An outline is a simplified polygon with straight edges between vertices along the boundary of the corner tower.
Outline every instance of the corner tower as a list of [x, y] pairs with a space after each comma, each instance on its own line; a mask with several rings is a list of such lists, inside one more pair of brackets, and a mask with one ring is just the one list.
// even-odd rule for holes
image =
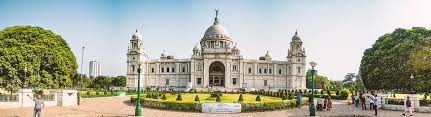
[[138, 82], [138, 66], [141, 65], [141, 87], [145, 87], [145, 84], [142, 82], [145, 82], [145, 79], [142, 74], [144, 74], [146, 70], [144, 69], [146, 68], [144, 62], [149, 59], [148, 58], [144, 50], [142, 38], [142, 34], [138, 32], [138, 30], [137, 29], [133, 35], [132, 34], [132, 39], [130, 40], [130, 44], [128, 48], [127, 57], [127, 76], [126, 87], [134, 89], [137, 88]]
[[306, 72], [305, 68], [306, 66], [306, 60], [305, 50], [302, 46], [303, 43], [301, 39], [298, 35], [298, 32], [296, 31], [294, 36], [293, 36], [291, 41], [290, 44], [290, 49], [289, 49], [287, 58], [288, 62], [290, 65], [289, 69], [290, 71], [289, 73], [290, 77], [289, 81], [291, 85], [287, 85], [289, 86], [296, 89], [302, 89], [306, 88], [306, 83], [305, 85], [306, 78], [305, 80]]

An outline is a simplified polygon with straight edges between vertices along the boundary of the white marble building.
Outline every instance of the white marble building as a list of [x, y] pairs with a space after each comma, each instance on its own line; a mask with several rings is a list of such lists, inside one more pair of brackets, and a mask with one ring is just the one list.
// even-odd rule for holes
[[290, 49], [286, 48], [288, 55], [286, 55], [287, 61], [281, 61], [273, 60], [269, 52], [257, 59], [244, 59], [240, 53], [240, 50], [234, 45], [234, 41], [218, 20], [216, 13], [213, 25], [208, 28], [200, 42], [200, 46], [196, 45], [192, 51], [193, 55], [187, 59], [178, 59], [171, 55], [166, 55], [164, 51], [159, 58], [161, 59], [150, 60], [145, 52], [141, 34], [137, 31], [133, 34], [127, 54], [127, 88], [137, 88], [138, 84], [138, 66], [140, 65], [142, 69], [141, 76], [141, 87], [177, 88], [206, 88], [210, 86], [224, 88], [245, 88], [268, 89], [304, 89], [306, 80], [305, 77], [306, 72], [305, 68], [306, 62], [306, 58], [305, 51], [302, 46], [302, 42], [296, 31], [290, 42]]

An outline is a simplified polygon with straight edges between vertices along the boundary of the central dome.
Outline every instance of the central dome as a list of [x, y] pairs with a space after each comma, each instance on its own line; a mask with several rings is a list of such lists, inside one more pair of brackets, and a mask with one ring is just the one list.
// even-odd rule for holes
[[217, 25], [213, 25], [207, 29], [204, 35], [203, 40], [210, 39], [226, 39], [230, 40], [230, 36], [228, 32], [226, 32], [223, 26], [219, 24], [215, 24]]
[[218, 19], [218, 10], [216, 10], [216, 18], [215, 16], [213, 25], [208, 28], [205, 33], [204, 36], [201, 41], [210, 40], [225, 40], [232, 41], [230, 35], [224, 28], [220, 23]]

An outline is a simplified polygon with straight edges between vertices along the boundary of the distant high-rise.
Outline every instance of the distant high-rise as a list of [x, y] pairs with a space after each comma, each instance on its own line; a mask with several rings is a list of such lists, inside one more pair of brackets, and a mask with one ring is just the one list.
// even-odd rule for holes
[[99, 76], [101, 71], [100, 64], [99, 62], [95, 61], [90, 61], [89, 66], [89, 76], [90, 78], [94, 78]]

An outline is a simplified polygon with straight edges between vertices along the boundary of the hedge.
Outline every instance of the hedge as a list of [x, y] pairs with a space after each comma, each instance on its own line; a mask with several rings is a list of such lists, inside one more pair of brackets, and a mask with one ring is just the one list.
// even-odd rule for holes
[[395, 99], [389, 98], [388, 100], [388, 104], [399, 105], [404, 105], [404, 99]]
[[[141, 105], [144, 107], [154, 108], [168, 110], [173, 110], [190, 111], [194, 111], [201, 112], [202, 104], [203, 103], [195, 102], [179, 102], [161, 101], [149, 100], [145, 100], [145, 98], [141, 97]], [[290, 101], [274, 102], [253, 103], [241, 103], [242, 109], [243, 112], [260, 111], [269, 111], [287, 109], [296, 107], [296, 100], [288, 100]], [[137, 97], [131, 97], [131, 103], [135, 103], [137, 99]], [[303, 100], [301, 105], [308, 105], [308, 100]]]
[[425, 100], [427, 99], [423, 100], [419, 100], [420, 107], [421, 106], [431, 107], [431, 100]]

